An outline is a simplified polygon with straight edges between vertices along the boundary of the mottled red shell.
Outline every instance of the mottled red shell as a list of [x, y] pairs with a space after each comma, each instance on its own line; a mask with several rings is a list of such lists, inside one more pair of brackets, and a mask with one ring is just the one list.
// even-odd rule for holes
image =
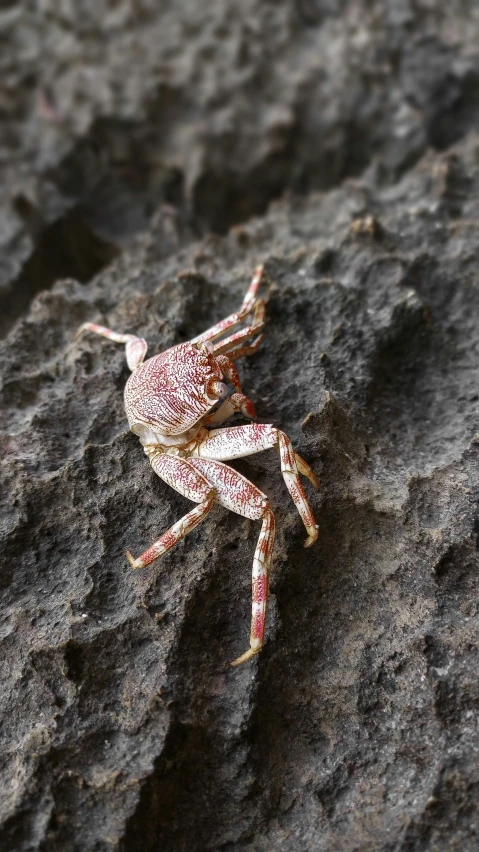
[[147, 360], [132, 373], [127, 382], [124, 395], [126, 412], [131, 429], [136, 424], [146, 424], [156, 431], [166, 435], [175, 435], [183, 433], [194, 425], [213, 407], [217, 400], [207, 393], [207, 380], [221, 380], [222, 374], [211, 355], [204, 350], [200, 350], [188, 342], [176, 346]]

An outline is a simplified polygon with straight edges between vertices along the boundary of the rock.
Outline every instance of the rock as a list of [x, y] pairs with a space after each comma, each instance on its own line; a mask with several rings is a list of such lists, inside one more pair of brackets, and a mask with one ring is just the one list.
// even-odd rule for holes
[[[7, 850], [295, 851], [474, 849], [477, 840], [479, 658], [478, 499], [479, 137], [471, 129], [477, 116], [477, 21], [452, 2], [445, 11], [402, 4], [230, 4], [178, 4], [161, 12], [148, 3], [89, 8], [83, 17], [44, 3], [45, 17], [9, 3], [0, 13], [7, 127], [0, 177], [6, 189], [0, 232], [5, 258], [0, 285], [3, 340], [0, 349], [1, 567], [0, 848]], [[190, 337], [238, 307], [254, 267], [262, 259], [268, 272], [266, 336], [259, 353], [239, 364], [243, 383], [262, 420], [286, 431], [321, 479], [321, 492], [308, 491], [321, 531], [315, 548], [303, 550], [303, 530], [272, 451], [234, 464], [270, 496], [278, 520], [266, 645], [253, 663], [232, 670], [228, 663], [248, 646], [251, 564], [259, 526], [218, 508], [175, 549], [145, 571], [131, 572], [123, 552], [139, 553], [192, 505], [153, 475], [136, 437], [127, 430], [121, 394], [128, 375], [123, 349], [94, 336], [72, 340], [79, 324], [90, 319], [145, 336], [151, 354]], [[24, 51], [20, 67], [11, 46], [11, 32]], [[285, 189], [301, 190], [269, 205]]]
[[64, 276], [86, 281], [137, 235], [147, 230], [150, 217], [161, 202], [175, 209], [182, 233], [226, 232], [231, 226], [265, 210], [269, 202], [288, 189], [301, 192], [332, 187], [370, 167], [381, 181], [397, 180], [431, 146], [442, 151], [479, 123], [479, 29], [474, 0], [441, 4], [352, 0], [342, 4], [315, 0], [273, 3], [251, 0], [238, 6], [235, 0], [166, 4], [145, 0], [83, 4], [81, 15], [74, 5], [45, 0], [38, 9], [9, 1], [0, 7], [0, 106], [3, 118], [0, 130], [0, 244], [3, 259], [0, 268], [0, 334], [6, 333], [32, 296]]

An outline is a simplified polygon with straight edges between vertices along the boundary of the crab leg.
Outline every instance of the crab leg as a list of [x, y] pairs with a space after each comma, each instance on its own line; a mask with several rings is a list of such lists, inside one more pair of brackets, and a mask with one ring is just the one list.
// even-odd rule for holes
[[266, 622], [268, 591], [268, 577], [272, 559], [275, 535], [275, 516], [269, 507], [265, 512], [261, 530], [253, 560], [252, 581], [252, 612], [250, 634], [250, 648], [231, 663], [232, 666], [237, 666], [247, 661], [259, 651], [263, 645]]
[[246, 346], [240, 347], [233, 349], [228, 352], [228, 356], [230, 360], [234, 361], [242, 357], [251, 355], [255, 353], [263, 339], [264, 335], [260, 334], [251, 344]]
[[308, 464], [295, 453], [289, 437], [270, 424], [251, 424], [251, 425], [232, 427], [212, 431], [209, 435], [197, 448], [196, 452], [199, 457], [203, 458], [227, 460], [244, 457], [269, 448], [275, 447], [279, 450], [281, 462], [281, 470], [287, 487], [301, 517], [308, 534], [305, 546], [311, 546], [318, 537], [318, 528], [300, 479], [299, 471], [308, 477], [314, 485], [318, 486], [317, 479]]
[[145, 567], [154, 561], [170, 549], [203, 521], [207, 514], [211, 511], [214, 501], [214, 493], [212, 492], [205, 501], [194, 508], [176, 523], [151, 546], [136, 559], [132, 556], [130, 552], [126, 551], [127, 558], [131, 566], [136, 569]]
[[275, 534], [275, 519], [267, 498], [260, 490], [235, 470], [218, 461], [200, 458], [193, 458], [188, 461], [207, 479], [215, 490], [215, 498], [218, 503], [240, 515], [255, 520], [262, 520], [262, 527], [254, 555], [252, 575], [252, 612], [250, 636], [250, 648], [231, 664], [236, 666], [248, 660], [260, 651], [264, 640], [268, 592], [268, 574], [271, 563]]
[[92, 332], [118, 343], [122, 343], [126, 344], [126, 357], [128, 365], [131, 371], [137, 369], [143, 361], [147, 350], [147, 344], [145, 340], [134, 335], [128, 334], [120, 334], [106, 327], [90, 322], [86, 322], [80, 327], [75, 335], [75, 339], [79, 337], [84, 331]]
[[232, 314], [216, 324], [203, 333], [192, 339], [191, 343], [196, 344], [211, 340], [222, 335], [227, 330], [241, 323], [245, 318], [253, 309], [256, 303], [256, 294], [262, 278], [264, 270], [264, 266], [260, 264], [255, 271], [253, 278], [244, 298], [243, 302], [239, 311]]
[[265, 304], [263, 300], [258, 300], [256, 306], [252, 324], [225, 339], [220, 341], [214, 346], [213, 352], [216, 357], [233, 349], [244, 340], [256, 334], [263, 328], [264, 320]]
[[168, 454], [159, 454], [152, 457], [151, 464], [156, 474], [169, 485], [184, 496], [199, 504], [176, 523], [139, 557], [135, 559], [128, 550], [126, 554], [132, 568], [141, 568], [146, 566], [170, 549], [197, 526], [206, 516], [212, 508], [215, 497], [214, 489], [200, 472], [187, 461]]
[[257, 415], [253, 404], [250, 399], [241, 393], [234, 393], [232, 396], [225, 400], [219, 408], [212, 414], [205, 417], [202, 423], [209, 424], [221, 423], [230, 417], [235, 413], [240, 411], [245, 416], [249, 418], [255, 419]]

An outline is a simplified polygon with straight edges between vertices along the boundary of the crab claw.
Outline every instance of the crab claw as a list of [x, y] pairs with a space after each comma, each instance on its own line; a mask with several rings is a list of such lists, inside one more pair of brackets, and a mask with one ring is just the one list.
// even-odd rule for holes
[[257, 416], [254, 405], [250, 399], [246, 398], [246, 399], [241, 406], [241, 412], [246, 416], [251, 419], [256, 419]]

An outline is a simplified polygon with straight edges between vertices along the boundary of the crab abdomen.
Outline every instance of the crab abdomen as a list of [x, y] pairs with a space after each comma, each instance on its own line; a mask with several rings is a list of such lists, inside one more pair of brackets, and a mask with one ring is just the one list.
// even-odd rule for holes
[[212, 356], [203, 349], [199, 349], [189, 343], [183, 343], [149, 359], [133, 372], [127, 382], [124, 395], [126, 412], [131, 429], [140, 424], [150, 426], [154, 430], [167, 435], [179, 435], [195, 425], [214, 406], [218, 399], [218, 394], [214, 394], [214, 384], [221, 380], [222, 374]]

